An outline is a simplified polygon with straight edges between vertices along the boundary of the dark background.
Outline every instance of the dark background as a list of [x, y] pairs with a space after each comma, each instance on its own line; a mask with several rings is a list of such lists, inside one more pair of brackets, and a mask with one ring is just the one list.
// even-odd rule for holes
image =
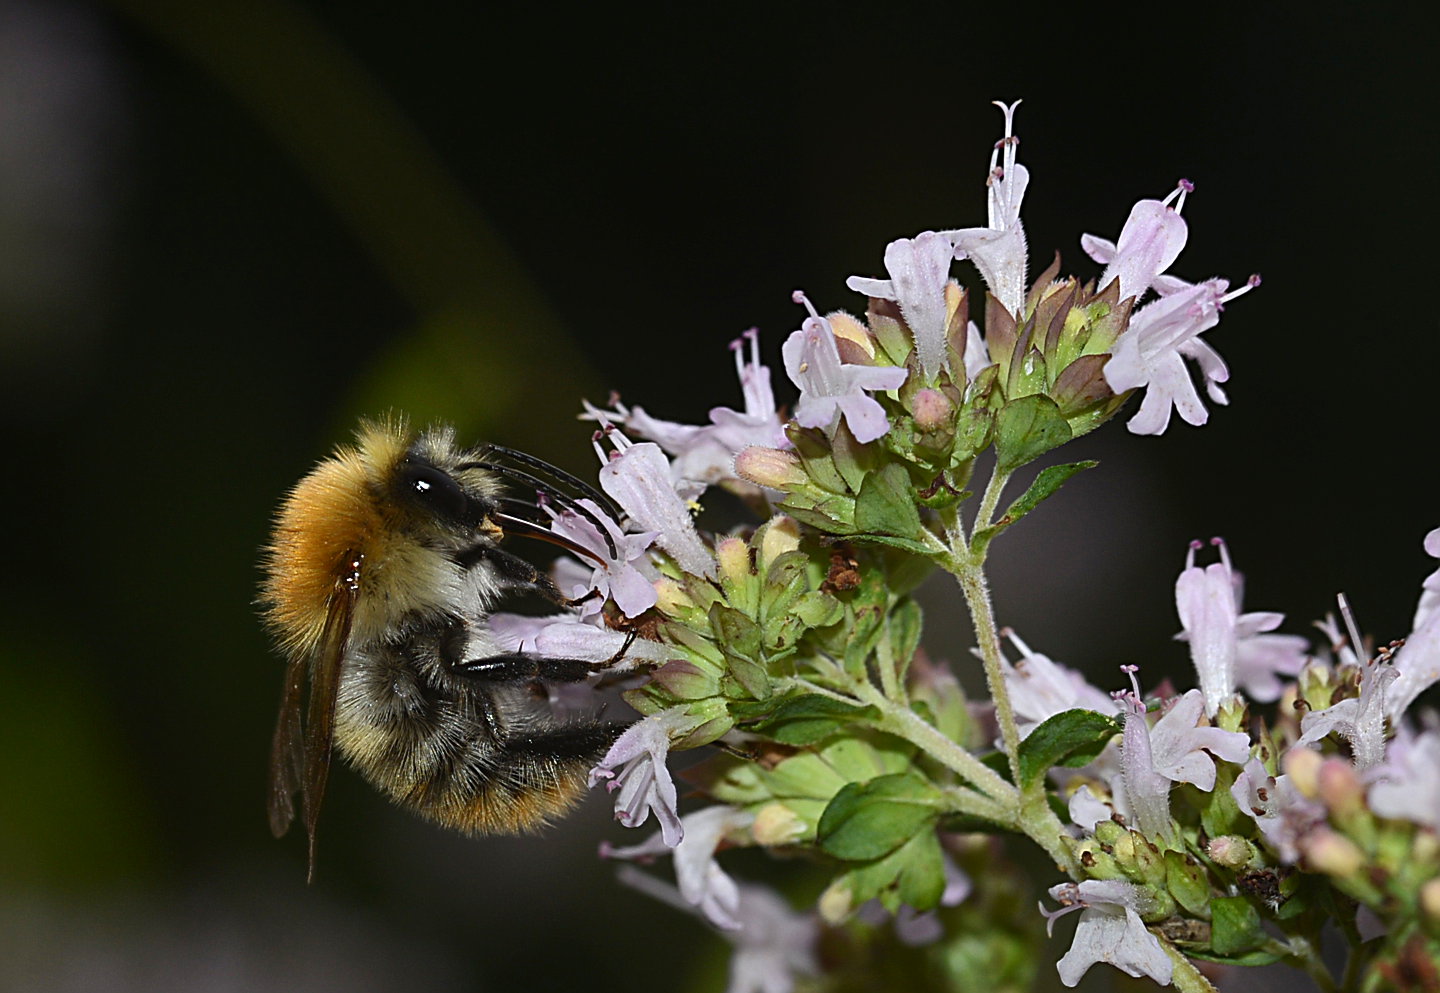
[[[0, 643], [0, 987], [22, 989], [318, 989], [722, 989], [725, 946], [700, 926], [615, 886], [594, 845], [622, 836], [599, 801], [543, 839], [457, 840], [390, 808], [346, 770], [331, 778], [317, 886], [305, 888], [300, 840], [272, 841], [262, 815], [266, 754], [281, 670], [254, 618], [256, 556], [277, 498], [362, 415], [397, 407], [589, 472], [588, 428], [572, 420], [582, 395], [600, 402], [612, 387], [657, 415], [696, 424], [713, 404], [739, 405], [727, 341], [756, 324], [771, 365], [802, 315], [789, 293], [803, 286], [822, 309], [863, 305], [843, 284], [848, 274], [879, 275], [886, 242], [925, 229], [983, 224], [985, 167], [1001, 121], [990, 100], [1025, 98], [1016, 122], [1032, 180], [1023, 213], [1036, 271], [1059, 249], [1070, 272], [1098, 274], [1077, 246], [1082, 230], [1114, 238], [1132, 203], [1191, 178], [1190, 242], [1173, 271], [1187, 277], [1264, 275], [1265, 286], [1232, 305], [1209, 339], [1232, 365], [1231, 401], [1200, 431], [1176, 422], [1162, 439], [1132, 437], [1116, 422], [1064, 452], [1103, 460], [994, 549], [997, 610], [1036, 647], [1115, 684], [1122, 661], [1190, 683], [1172, 601], [1187, 540], [1221, 533], [1249, 578], [1247, 605], [1286, 612], [1298, 633], [1348, 590], [1364, 628], [1383, 641], [1405, 635], [1427, 561], [1419, 541], [1440, 519], [1431, 484], [1437, 342], [1432, 255], [1436, 166], [1432, 27], [1392, 12], [1154, 7], [1142, 21], [1132, 11], [939, 3], [763, 12], [718, 4], [649, 15], [608, 4], [589, 12], [414, 9], [389, 4], [117, 2], [111, 6], [8, 0], [0, 8], [0, 397], [9, 443]], [[930, 651], [969, 666], [965, 629], [933, 623]], [[955, 613], [958, 598], [942, 585], [927, 591], [932, 617]]]

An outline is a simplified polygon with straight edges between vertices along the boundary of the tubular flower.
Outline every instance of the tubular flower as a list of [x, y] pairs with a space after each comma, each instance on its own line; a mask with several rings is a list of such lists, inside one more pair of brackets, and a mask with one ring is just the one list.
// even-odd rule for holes
[[838, 411], [858, 442], [865, 443], [881, 437], [890, 429], [884, 410], [866, 391], [899, 389], [907, 377], [907, 370], [900, 368], [867, 366], [841, 362], [835, 336], [828, 320], [819, 315], [804, 294], [797, 291], [794, 299], [808, 308], [811, 316], [783, 343], [782, 352], [787, 373], [802, 393], [795, 410], [795, 421], [803, 427], [830, 429]]
[[1106, 962], [1133, 977], [1148, 976], [1160, 985], [1170, 985], [1174, 966], [1157, 938], [1146, 929], [1139, 912], [1150, 909], [1151, 899], [1139, 885], [1119, 880], [1087, 880], [1079, 883], [1064, 883], [1051, 888], [1048, 894], [1062, 904], [1060, 911], [1048, 912], [1040, 908], [1047, 919], [1047, 933], [1052, 930], [1056, 919], [1074, 910], [1083, 910], [1071, 947], [1056, 965], [1062, 981], [1068, 987], [1076, 986], [1091, 966], [1098, 962]]
[[625, 827], [636, 827], [644, 823], [651, 811], [655, 813], [664, 847], [673, 848], [683, 841], [685, 834], [678, 812], [676, 787], [666, 765], [672, 733], [686, 721], [680, 708], [651, 715], [633, 724], [618, 738], [604, 757], [589, 773], [589, 786], [605, 781], [607, 790], [618, 793], [615, 806], [616, 819]]
[[[1413, 630], [1395, 656], [1395, 668], [1398, 675], [1386, 692], [1385, 710], [1392, 722], [1398, 722], [1417, 696], [1440, 679], [1440, 569], [1425, 579], [1413, 623]], [[1430, 531], [1424, 542], [1426, 553], [1440, 559], [1440, 528]]]
[[733, 931], [743, 927], [739, 915], [739, 888], [735, 880], [723, 871], [713, 856], [728, 834], [746, 831], [754, 819], [752, 814], [727, 806], [713, 806], [685, 815], [679, 843], [672, 845], [661, 836], [654, 836], [638, 845], [621, 848], [602, 846], [601, 853], [604, 857], [631, 860], [644, 860], [665, 854], [672, 848], [676, 878], [680, 894], [687, 904], [698, 909], [716, 928]]
[[1011, 315], [1020, 315], [1025, 301], [1027, 244], [1019, 213], [1029, 178], [1028, 170], [1016, 161], [1019, 139], [1014, 135], [1013, 120], [1018, 100], [1008, 105], [997, 101], [1005, 117], [1005, 136], [995, 146], [990, 159], [987, 227], [942, 232], [953, 242], [956, 259], [969, 259], [983, 277], [990, 292]]
[[1209, 793], [1214, 787], [1216, 779], [1214, 756], [1237, 763], [1246, 761], [1251, 747], [1247, 735], [1198, 724], [1204, 706], [1201, 692], [1193, 689], [1180, 697], [1151, 729], [1147, 723], [1144, 704], [1134, 677], [1135, 666], [1124, 666], [1131, 676], [1133, 691], [1119, 695], [1126, 711], [1121, 748], [1124, 793], [1128, 805], [1142, 834], [1155, 838], [1173, 841], [1174, 826], [1170, 816], [1169, 793], [1173, 782], [1188, 782]]
[[1147, 390], [1138, 412], [1126, 425], [1133, 434], [1162, 434], [1168, 425], [1172, 408], [1191, 426], [1203, 425], [1209, 417], [1182, 359], [1189, 356], [1199, 366], [1211, 400], [1222, 405], [1229, 402], [1218, 384], [1228, 380], [1228, 370], [1216, 352], [1198, 339], [1198, 335], [1216, 325], [1225, 304], [1260, 284], [1259, 276], [1252, 276], [1242, 288], [1227, 293], [1228, 281], [1216, 278], [1194, 285], [1187, 284], [1141, 308], [1131, 319], [1128, 328], [1115, 344], [1103, 372], [1109, 387], [1118, 394], [1144, 386]]
[[[658, 535], [654, 532], [626, 535], [593, 500], [579, 499], [578, 504], [593, 515], [593, 519], [568, 510], [558, 512], [548, 505], [544, 507], [552, 518], [551, 531], [588, 550], [601, 565], [596, 565], [571, 588], [571, 596], [582, 597], [591, 589], [600, 593], [581, 605], [581, 616], [600, 612], [606, 598], [612, 599], [627, 617], [635, 618], [655, 604], [656, 596], [652, 581], [634, 564], [638, 559], [640, 566], [649, 567], [645, 554]], [[612, 541], [607, 542], [595, 524], [595, 520], [604, 526]]]
[[1188, 180], [1182, 179], [1175, 190], [1163, 200], [1145, 199], [1135, 203], [1116, 243], [1090, 234], [1082, 235], [1081, 246], [1092, 259], [1107, 266], [1098, 283], [1102, 290], [1114, 280], [1119, 280], [1120, 298], [1133, 297], [1138, 301], [1153, 285], [1163, 293], [1178, 288], [1178, 281], [1162, 282], [1161, 276], [1177, 258], [1187, 239], [1187, 226], [1181, 215], [1185, 198], [1195, 188]]
[[1206, 714], [1213, 718], [1223, 702], [1233, 694], [1238, 682], [1252, 699], [1265, 703], [1279, 698], [1282, 686], [1275, 674], [1293, 675], [1299, 672], [1306, 660], [1306, 640], [1297, 636], [1267, 634], [1281, 624], [1285, 615], [1272, 612], [1241, 613], [1241, 576], [1234, 571], [1225, 543], [1217, 537], [1210, 542], [1219, 550], [1220, 561], [1201, 569], [1194, 564], [1195, 554], [1203, 545], [1197, 541], [1190, 543], [1185, 567], [1176, 583], [1177, 610], [1184, 630], [1176, 637], [1188, 642], [1205, 701]]
[[744, 400], [743, 411], [717, 405], [709, 411], [710, 425], [687, 425], [655, 418], [640, 407], [627, 407], [617, 401], [612, 410], [600, 410], [586, 404], [586, 418], [622, 424], [639, 436], [655, 442], [674, 458], [670, 468], [680, 495], [686, 500], [697, 498], [707, 485], [738, 481], [734, 468], [734, 457], [747, 446], [788, 447], [771, 386], [771, 370], [759, 360], [758, 331], [752, 328], [730, 343]]
[[1307, 713], [1301, 720], [1301, 736], [1296, 742], [1296, 746], [1308, 745], [1336, 732], [1350, 744], [1355, 768], [1362, 771], [1374, 767], [1383, 759], [1385, 747], [1386, 688], [1398, 675], [1387, 654], [1367, 661], [1361, 665], [1360, 688], [1358, 697], [1344, 699], [1323, 710]]
[[1090, 685], [1081, 674], [1055, 662], [1047, 656], [1035, 652], [1011, 630], [1003, 632], [1021, 654], [1021, 659], [1012, 665], [1005, 664], [1005, 677], [1022, 740], [1049, 717], [1073, 709], [1087, 709], [1107, 714], [1114, 713], [1111, 698], [1101, 690]]
[[614, 455], [607, 455], [597, 439], [595, 449], [602, 462], [599, 477], [601, 486], [620, 506], [638, 528], [655, 534], [655, 543], [672, 556], [682, 569], [696, 576], [714, 576], [714, 558], [699, 538], [688, 507], [673, 487], [668, 460], [657, 444], [651, 443], [633, 443], [617, 430], [605, 423], [603, 433], [615, 448]]
[[847, 280], [846, 287], [874, 298], [896, 301], [913, 335], [921, 369], [927, 378], [933, 379], [940, 371], [944, 362], [947, 315], [945, 288], [949, 278], [949, 266], [954, 257], [954, 246], [950, 239], [934, 232], [924, 232], [913, 239], [903, 238], [892, 242], [885, 251], [885, 265], [891, 279], [885, 280], [853, 276]]

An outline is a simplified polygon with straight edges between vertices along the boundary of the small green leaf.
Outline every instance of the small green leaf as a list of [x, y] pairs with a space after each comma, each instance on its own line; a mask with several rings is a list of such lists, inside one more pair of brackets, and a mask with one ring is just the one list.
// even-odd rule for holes
[[1098, 465], [1097, 461], [1087, 460], [1081, 462], [1051, 466], [1047, 467], [1040, 472], [1025, 493], [1008, 507], [1002, 519], [1004, 523], [1012, 523], [1020, 519], [1053, 494], [1069, 479], [1080, 472]]
[[848, 534], [853, 531], [854, 501], [850, 496], [828, 495], [822, 499], [799, 491], [792, 491], [778, 506], [792, 517], [823, 532], [833, 534]]
[[907, 471], [900, 464], [890, 463], [880, 470], [865, 475], [855, 502], [854, 518], [857, 531], [867, 534], [884, 535], [914, 540], [920, 537], [922, 528], [913, 487]]
[[787, 699], [767, 718], [755, 726], [755, 730], [762, 731], [779, 743], [801, 746], [816, 743], [831, 735], [852, 721], [871, 719], [875, 713], [873, 706], [856, 707], [819, 695], [812, 694]]
[[1049, 770], [1058, 765], [1077, 767], [1094, 760], [1113, 736], [1121, 731], [1119, 723], [1111, 718], [1093, 711], [1077, 709], [1063, 712], [1048, 719], [1036, 728], [1021, 742], [1019, 750], [1019, 766], [1022, 788], [1028, 788], [1041, 781]]
[[1059, 408], [1050, 398], [1041, 394], [1033, 394], [1009, 401], [997, 413], [995, 425], [995, 443], [998, 467], [1001, 471], [1010, 472], [1070, 440], [1072, 433]]
[[846, 779], [819, 755], [813, 752], [803, 752], [782, 761], [772, 769], [761, 773], [761, 778], [774, 797], [806, 797], [828, 801], [840, 789], [846, 784]]
[[943, 550], [933, 544], [908, 539], [876, 534], [864, 534], [856, 533], [848, 536], [849, 540], [856, 542], [872, 543], [900, 549], [916, 555], [931, 556]]
[[716, 603], [709, 611], [710, 626], [727, 655], [754, 658], [758, 656], [761, 648], [761, 630], [754, 620], [742, 612], [726, 604]]
[[902, 672], [907, 668], [919, 645], [923, 626], [922, 615], [919, 605], [913, 600], [907, 598], [898, 602], [890, 613], [888, 623], [891, 651]]
[[849, 783], [832, 798], [820, 821], [817, 836], [821, 848], [830, 855], [852, 861], [876, 859], [891, 853], [922, 831], [931, 833], [944, 805], [943, 797], [929, 782], [912, 773], [899, 773], [856, 783]]
[[1284, 957], [1278, 952], [1258, 950], [1235, 955], [1221, 955], [1196, 949], [1186, 948], [1185, 953], [1188, 957], [1217, 963], [1249, 967], [1273, 964]]
[[903, 903], [923, 912], [937, 905], [944, 889], [944, 867], [939, 843], [934, 831], [925, 831], [915, 835], [899, 848], [883, 857], [854, 867], [846, 874], [854, 905], [858, 905], [877, 898], [885, 909], [893, 915]]
[[1164, 855], [1166, 871], [1166, 887], [1179, 904], [1193, 917], [1204, 919], [1209, 917], [1209, 904], [1212, 894], [1206, 871], [1193, 856], [1173, 850], [1167, 850]]
[[798, 598], [790, 612], [807, 627], [826, 627], [841, 619], [843, 615], [843, 607], [836, 598], [827, 593], [816, 591], [809, 591]]
[[1258, 911], [1244, 896], [1229, 897], [1216, 897], [1210, 901], [1212, 924], [1212, 936], [1211, 949], [1216, 955], [1229, 956], [1255, 949], [1267, 940]]

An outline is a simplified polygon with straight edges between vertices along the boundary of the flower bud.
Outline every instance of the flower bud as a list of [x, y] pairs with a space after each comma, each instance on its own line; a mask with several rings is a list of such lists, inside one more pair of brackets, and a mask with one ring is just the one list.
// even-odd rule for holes
[[722, 587], [731, 603], [738, 608], [744, 610], [748, 608], [758, 590], [759, 581], [753, 572], [750, 546], [743, 540], [733, 536], [720, 539], [716, 545], [716, 555]]
[[782, 490], [800, 486], [806, 482], [808, 478], [798, 457], [790, 452], [762, 446], [748, 446], [737, 454], [735, 461], [736, 474], [747, 481], [772, 489]]
[[800, 544], [800, 531], [798, 522], [794, 518], [778, 514], [760, 528], [759, 556], [761, 564], [766, 568], [782, 555], [798, 549]]
[[691, 661], [684, 659], [672, 659], [651, 674], [651, 682], [678, 700], [689, 700], [704, 699], [718, 695], [719, 691], [718, 679], [714, 675], [705, 672]]
[[916, 429], [924, 433], [935, 432], [949, 427], [953, 418], [954, 408], [948, 398], [938, 391], [930, 388], [924, 388], [916, 392], [911, 403]]
[[772, 802], [764, 806], [757, 811], [750, 831], [758, 844], [767, 847], [771, 847], [789, 844], [798, 840], [807, 834], [809, 827], [793, 810], [779, 802]]
[[1440, 923], [1440, 878], [1428, 880], [1420, 889], [1420, 906], [1427, 917], [1433, 922]]
[[1302, 852], [1308, 864], [1314, 869], [1336, 877], [1349, 877], [1359, 872], [1365, 864], [1365, 857], [1359, 848], [1348, 838], [1326, 827], [1320, 827], [1311, 832], [1302, 842]]
[[1218, 864], [1228, 869], [1237, 869], [1250, 865], [1257, 855], [1257, 851], [1253, 843], [1246, 839], [1231, 834], [1211, 839], [1207, 846], [1207, 855]]
[[1313, 799], [1319, 796], [1319, 770], [1324, 760], [1318, 753], [1307, 748], [1291, 748], [1282, 758], [1283, 771], [1301, 795], [1307, 798]]
[[842, 877], [831, 883], [820, 896], [817, 905], [817, 909], [822, 919], [832, 925], [840, 925], [852, 912], [853, 896], [848, 880]]
[[867, 359], [873, 360], [876, 353], [875, 340], [867, 328], [855, 316], [843, 311], [836, 311], [826, 316], [832, 331], [839, 341], [843, 356], [844, 342], [850, 342], [857, 346]]
[[1335, 817], [1341, 819], [1348, 818], [1363, 812], [1365, 806], [1364, 797], [1365, 790], [1351, 764], [1344, 759], [1332, 758], [1323, 760], [1319, 768], [1317, 780], [1319, 796]]

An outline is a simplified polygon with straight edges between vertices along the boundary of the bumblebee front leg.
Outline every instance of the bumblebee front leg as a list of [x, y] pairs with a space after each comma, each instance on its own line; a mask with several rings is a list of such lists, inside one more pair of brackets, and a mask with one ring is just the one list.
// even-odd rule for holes
[[477, 544], [460, 554], [456, 560], [463, 568], [470, 569], [482, 561], [489, 562], [511, 590], [535, 593], [556, 604], [573, 607], [589, 601], [600, 594], [595, 589], [576, 599], [566, 597], [549, 577], [525, 559], [490, 544]]
[[455, 674], [491, 683], [523, 683], [536, 681], [565, 682], [579, 682], [596, 673], [606, 671], [622, 660], [636, 636], [633, 632], [628, 635], [619, 650], [610, 658], [596, 662], [582, 659], [552, 657], [518, 652], [504, 652], [473, 659], [464, 658], [466, 643], [462, 627], [456, 624], [438, 646], [441, 662]]

